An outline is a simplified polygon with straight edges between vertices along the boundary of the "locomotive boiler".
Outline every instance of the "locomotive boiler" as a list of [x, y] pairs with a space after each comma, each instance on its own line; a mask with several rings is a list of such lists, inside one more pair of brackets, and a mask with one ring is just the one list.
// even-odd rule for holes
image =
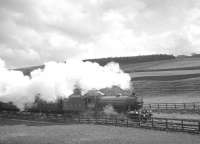
[[115, 111], [119, 113], [126, 113], [130, 111], [139, 110], [141, 108], [142, 108], [143, 101], [137, 97], [135, 96], [128, 96], [120, 95], [121, 94], [114, 96], [106, 96], [100, 97], [98, 101], [97, 102], [97, 108], [98, 106], [101, 111], [102, 109], [103, 108], [107, 106], [112, 106]]

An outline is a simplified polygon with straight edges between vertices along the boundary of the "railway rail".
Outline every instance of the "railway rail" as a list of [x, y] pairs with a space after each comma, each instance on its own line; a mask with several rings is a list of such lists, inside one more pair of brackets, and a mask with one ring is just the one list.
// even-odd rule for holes
[[108, 125], [126, 127], [131, 127], [142, 128], [160, 130], [169, 131], [173, 131], [186, 132], [191, 133], [200, 134], [200, 120], [179, 119], [165, 118], [158, 118], [154, 117], [146, 121], [135, 121], [130, 119], [124, 118], [115, 117], [101, 116], [95, 117], [89, 116], [85, 116], [67, 117], [63, 115], [51, 114], [47, 115], [19, 114], [0, 114], [0, 119], [21, 120], [29, 121], [34, 122], [45, 123], [68, 124], [91, 124]]

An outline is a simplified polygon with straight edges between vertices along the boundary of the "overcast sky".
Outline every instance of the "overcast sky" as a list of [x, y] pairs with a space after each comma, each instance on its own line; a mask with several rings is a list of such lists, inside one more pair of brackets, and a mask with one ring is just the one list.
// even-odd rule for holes
[[20, 67], [40, 64], [51, 60], [62, 61], [68, 58], [84, 59], [85, 58], [94, 58], [114, 56], [128, 56], [161, 53], [173, 54], [177, 55], [182, 54], [189, 54], [195, 52], [200, 52], [200, 0], [0, 0], [0, 58], [4, 60], [9, 67]]

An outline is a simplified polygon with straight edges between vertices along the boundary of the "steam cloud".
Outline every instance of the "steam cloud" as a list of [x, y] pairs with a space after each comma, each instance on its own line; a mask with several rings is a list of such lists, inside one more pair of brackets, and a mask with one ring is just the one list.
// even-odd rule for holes
[[114, 63], [110, 63], [103, 67], [96, 63], [78, 61], [70, 60], [66, 63], [62, 63], [50, 62], [46, 63], [44, 69], [38, 69], [31, 72], [31, 76], [24, 76], [22, 72], [18, 71], [8, 70], [5, 65], [4, 61], [0, 60], [0, 101], [4, 101], [6, 102], [11, 101], [21, 108], [23, 107], [24, 103], [33, 102], [35, 95], [40, 94], [42, 99], [49, 101], [53, 101], [60, 97], [67, 97], [72, 93], [75, 86], [78, 86], [85, 92], [92, 89], [96, 89], [98, 90], [102, 88], [111, 87], [115, 85], [119, 86], [123, 89], [128, 89], [130, 85], [130, 76], [121, 70], [118, 64]]
[[104, 113], [108, 115], [117, 115], [118, 114], [114, 109], [112, 105], [106, 105], [104, 108]]

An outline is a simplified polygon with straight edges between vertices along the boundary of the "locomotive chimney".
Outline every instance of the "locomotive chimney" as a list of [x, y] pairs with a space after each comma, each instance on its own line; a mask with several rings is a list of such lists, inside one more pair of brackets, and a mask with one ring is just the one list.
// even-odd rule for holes
[[133, 83], [134, 82], [130, 83], [130, 95], [131, 97], [135, 97], [136, 96], [133, 84]]
[[81, 95], [81, 89], [79, 88], [74, 88], [73, 93], [73, 94], [80, 95]]
[[77, 85], [79, 84], [75, 84], [73, 92], [74, 95], [81, 95], [82, 93], [81, 92], [81, 88]]

